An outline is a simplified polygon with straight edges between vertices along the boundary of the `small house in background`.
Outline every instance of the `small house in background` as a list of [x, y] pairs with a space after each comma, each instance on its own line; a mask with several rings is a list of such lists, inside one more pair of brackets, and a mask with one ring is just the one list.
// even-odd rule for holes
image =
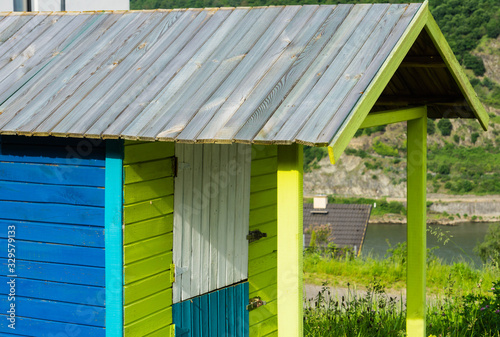
[[[425, 238], [426, 134], [427, 118], [475, 118], [486, 128], [488, 117], [425, 4], [383, 4], [286, 6], [135, 11], [0, 13], [0, 239], [4, 248], [0, 250], [0, 335], [26, 336], [145, 337], [184, 336], [302, 336], [303, 145], [327, 147], [334, 164], [358, 129], [408, 120], [408, 336], [425, 337]], [[10, 289], [6, 281], [15, 278], [15, 317], [8, 317]], [[15, 254], [7, 252], [8, 239], [15, 239]]]
[[328, 198], [325, 196], [315, 196], [312, 203], [304, 203], [303, 216], [304, 240], [304, 247], [310, 247], [312, 232], [315, 231], [315, 245], [319, 247], [328, 247], [329, 244], [333, 244], [337, 248], [351, 248], [356, 257], [360, 254], [365, 236], [372, 206], [361, 204], [328, 204]]

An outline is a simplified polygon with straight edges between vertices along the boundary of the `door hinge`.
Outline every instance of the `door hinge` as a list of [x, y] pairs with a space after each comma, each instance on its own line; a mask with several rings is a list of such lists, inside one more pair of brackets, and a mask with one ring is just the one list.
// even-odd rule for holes
[[261, 239], [262, 238], [267, 237], [267, 233], [263, 233], [259, 230], [253, 230], [255, 231], [250, 231], [246, 238], [249, 242], [250, 243]]
[[187, 267], [179, 267], [174, 264], [171, 264], [170, 267], [170, 272], [171, 278], [173, 281], [171, 282], [175, 282], [176, 278], [180, 275], [188, 271], [189, 268]]
[[251, 311], [267, 304], [264, 300], [263, 302], [260, 297], [254, 297], [249, 300], [249, 304], [246, 306], [246, 310]]

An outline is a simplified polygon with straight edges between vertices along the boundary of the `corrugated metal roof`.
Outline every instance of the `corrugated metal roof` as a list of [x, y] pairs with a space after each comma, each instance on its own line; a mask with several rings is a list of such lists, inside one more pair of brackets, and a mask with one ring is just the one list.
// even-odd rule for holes
[[309, 246], [311, 231], [318, 229], [318, 226], [326, 225], [330, 230], [329, 241], [340, 247], [348, 246], [352, 247], [356, 246], [360, 252], [364, 240], [372, 206], [361, 204], [328, 204], [326, 209], [314, 209], [313, 204], [305, 203], [303, 210], [303, 219], [305, 239], [305, 246]]
[[341, 124], [352, 109], [408, 26], [421, 4], [361, 4], [363, 5], [306, 6], [107, 12], [15, 14], [0, 14], [0, 133], [26, 135], [117, 138], [190, 142], [236, 142], [325, 144], [324, 139], [332, 139]]

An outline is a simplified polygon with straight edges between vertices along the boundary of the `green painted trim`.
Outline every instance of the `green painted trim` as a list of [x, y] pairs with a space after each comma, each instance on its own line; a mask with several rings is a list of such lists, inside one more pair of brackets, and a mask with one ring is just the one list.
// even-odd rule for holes
[[278, 230], [277, 239], [278, 254], [277, 259], [278, 285], [278, 335], [290, 337], [303, 335], [303, 281], [302, 277], [303, 235], [303, 146], [298, 144], [278, 146], [278, 172], [277, 176], [278, 216], [277, 226]]
[[106, 147], [105, 172], [105, 274], [106, 296], [106, 337], [123, 337], [123, 255], [122, 222], [122, 212], [123, 194], [122, 190], [123, 174], [122, 166], [123, 160], [123, 141], [119, 140], [106, 140]]
[[428, 1], [425, 1], [417, 12], [401, 38], [383, 64], [369, 86], [356, 105], [353, 110], [354, 111], [344, 122], [342, 126], [328, 146], [328, 150], [331, 163], [334, 164], [343, 152], [356, 132], [360, 127], [371, 109], [387, 85], [411, 47], [415, 42], [426, 23], [429, 12], [428, 7]]
[[425, 29], [429, 34], [431, 38], [456, 82], [465, 98], [485, 131], [487, 130], [487, 126], [489, 121], [489, 117], [484, 108], [461, 66], [452, 51], [450, 47], [432, 15], [429, 12], [425, 28]]
[[421, 107], [417, 107], [411, 108], [386, 111], [374, 113], [369, 113], [359, 128], [361, 129], [378, 126], [407, 121], [424, 117], [427, 113], [427, 110], [425, 106]]
[[426, 324], [425, 319], [426, 307], [426, 211], [427, 141], [427, 117], [420, 118], [408, 121], [407, 127], [408, 131], [407, 160], [407, 203], [408, 207], [407, 218], [407, 243], [408, 247], [407, 270], [407, 333], [408, 337], [426, 337]]

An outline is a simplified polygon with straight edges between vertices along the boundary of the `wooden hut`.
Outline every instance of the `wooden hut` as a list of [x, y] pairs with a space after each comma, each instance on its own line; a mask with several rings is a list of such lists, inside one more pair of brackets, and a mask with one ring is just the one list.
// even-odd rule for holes
[[333, 164], [359, 128], [408, 120], [408, 336], [425, 336], [425, 240], [426, 118], [477, 118], [485, 129], [489, 119], [430, 14], [427, 3], [422, 4], [310, 6], [100, 12], [0, 13], [0, 197], [1, 253], [0, 335], [5, 336], [287, 336], [302, 336], [302, 145], [327, 146]]

